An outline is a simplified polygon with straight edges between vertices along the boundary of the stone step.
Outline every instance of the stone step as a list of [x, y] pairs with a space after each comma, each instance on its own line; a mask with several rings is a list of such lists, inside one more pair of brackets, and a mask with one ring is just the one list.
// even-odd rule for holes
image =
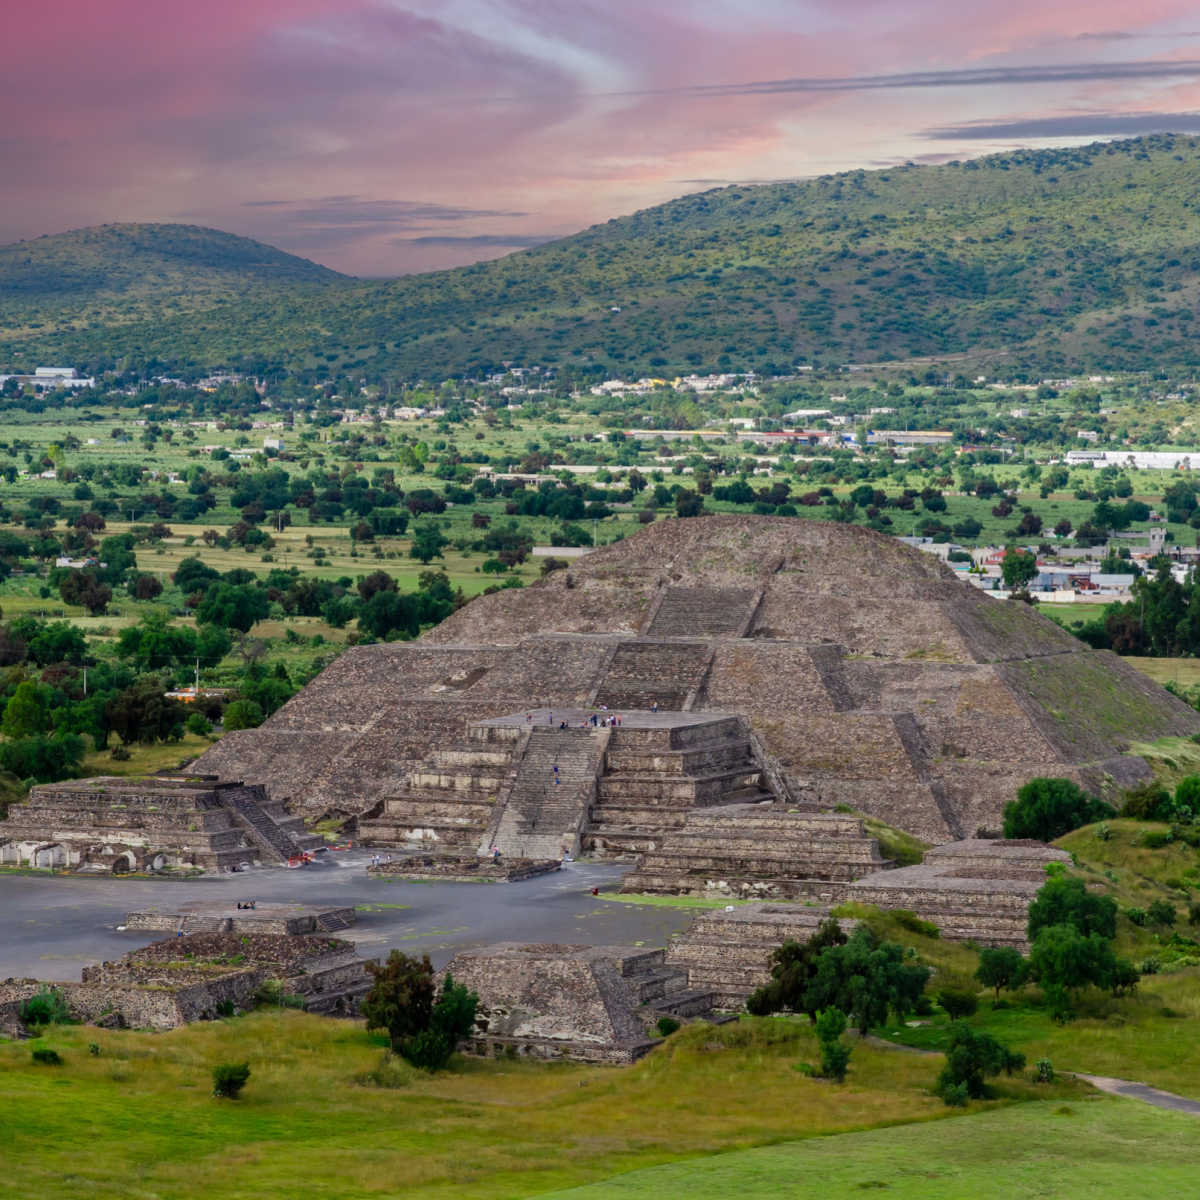
[[620, 890], [624, 893], [654, 893], [696, 895], [714, 898], [777, 900], [800, 900], [839, 904], [847, 898], [849, 886], [841, 881], [800, 877], [777, 877], [766, 879], [756, 875], [714, 874], [708, 877], [644, 871], [639, 867], [623, 879]]
[[658, 1001], [669, 993], [686, 988], [688, 984], [688, 971], [682, 968], [662, 966], [654, 970], [629, 977], [630, 981], [636, 988], [640, 1002], [647, 1003]]
[[689, 988], [671, 993], [652, 1003], [654, 1011], [663, 1015], [681, 1018], [701, 1017], [707, 1015], [715, 1006], [715, 992], [698, 988]]

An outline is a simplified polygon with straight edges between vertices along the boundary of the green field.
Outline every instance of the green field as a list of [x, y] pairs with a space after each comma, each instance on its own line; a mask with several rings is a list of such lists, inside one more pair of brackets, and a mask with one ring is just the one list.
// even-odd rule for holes
[[1069, 1104], [1042, 1102], [980, 1114], [959, 1122], [890, 1128], [770, 1146], [634, 1172], [585, 1187], [550, 1193], [546, 1200], [632, 1200], [684, 1196], [694, 1200], [722, 1200], [731, 1196], [768, 1200], [819, 1200], [875, 1194], [917, 1200], [1033, 1200], [1046, 1197], [1165, 1198], [1190, 1194], [1200, 1167], [1200, 1139], [1195, 1116], [1158, 1111], [1132, 1101], [1090, 1097]]
[[[690, 1026], [631, 1069], [461, 1059], [453, 1071], [432, 1077], [400, 1067], [388, 1089], [355, 1082], [378, 1064], [383, 1050], [359, 1024], [282, 1011], [195, 1025], [160, 1035], [58, 1026], [43, 1040], [65, 1058], [60, 1069], [33, 1065], [28, 1042], [0, 1046], [5, 1097], [4, 1194], [18, 1200], [80, 1196], [181, 1200], [212, 1195], [227, 1200], [272, 1195], [348, 1200], [359, 1197], [523, 1197], [607, 1178], [637, 1168], [731, 1150], [913, 1121], [952, 1127], [1001, 1105], [1047, 1097], [1077, 1105], [1086, 1090], [1068, 1081], [1041, 1087], [1014, 1079], [1000, 1081], [997, 1100], [973, 1105], [964, 1113], [946, 1108], [929, 1090], [939, 1061], [894, 1049], [857, 1045], [845, 1086], [807, 1078], [794, 1068], [815, 1055], [814, 1036], [796, 1020], [745, 1021], [718, 1028]], [[237, 1103], [214, 1101], [209, 1094], [212, 1064], [245, 1059], [252, 1068], [250, 1083]]]

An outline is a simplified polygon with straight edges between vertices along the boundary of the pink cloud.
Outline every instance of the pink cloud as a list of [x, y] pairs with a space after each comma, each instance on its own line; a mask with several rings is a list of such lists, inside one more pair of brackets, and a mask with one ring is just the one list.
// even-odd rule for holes
[[[1011, 69], [1200, 59], [1200, 40], [1170, 32], [1193, 8], [1180, 0], [1144, 0], [1133, 15], [1126, 0], [1057, 7], [1033, 0], [987, 2], [823, 0], [800, 7], [787, 0], [561, 0], [212, 0], [204, 5], [143, 0], [54, 0], [38, 5], [9, 5], [0, 16], [0, 41], [13, 48], [0, 79], [0, 178], [5, 179], [0, 241], [109, 220], [190, 220], [248, 233], [351, 271], [381, 273], [468, 261], [538, 237], [557, 234], [674, 196], [693, 178], [739, 179], [804, 175], [929, 153], [920, 131], [978, 120], [996, 123], [1094, 109], [1108, 112], [1185, 111], [1200, 85], [1189, 76], [1047, 79]], [[871, 82], [829, 93], [788, 86], [758, 94], [704, 95], [688, 89], [792, 79], [861, 77]], [[935, 88], [902, 87], [876, 77], [976, 69], [997, 73]], [[352, 197], [337, 209], [327, 197]]]

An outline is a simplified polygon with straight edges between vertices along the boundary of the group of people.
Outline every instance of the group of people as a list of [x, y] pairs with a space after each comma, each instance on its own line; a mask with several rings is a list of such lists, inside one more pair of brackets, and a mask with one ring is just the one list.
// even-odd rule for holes
[[[610, 714], [605, 710], [599, 713], [592, 713], [589, 718], [580, 722], [579, 728], [594, 727], [613, 727], [623, 725], [621, 714]], [[557, 723], [557, 729], [566, 730], [572, 727], [568, 719], [562, 718]], [[547, 715], [547, 724], [551, 725], [555, 724], [554, 714], [551, 710]], [[533, 724], [535, 717], [534, 712], [527, 712], [526, 717], [527, 722]], [[657, 712], [657, 702], [651, 710]]]
[[252, 900], [243, 902], [241, 901], [237, 902], [237, 910], [254, 910], [256, 907], [256, 901]]

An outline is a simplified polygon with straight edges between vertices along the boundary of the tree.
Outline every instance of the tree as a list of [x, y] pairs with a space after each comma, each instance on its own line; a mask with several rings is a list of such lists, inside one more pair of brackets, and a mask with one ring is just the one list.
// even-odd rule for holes
[[1030, 975], [1039, 982], [1056, 1018], [1064, 1019], [1071, 1014], [1069, 994], [1091, 984], [1103, 987], [1114, 987], [1117, 976], [1117, 962], [1110, 940], [1098, 934], [1083, 935], [1071, 924], [1058, 924], [1042, 928], [1034, 941], [1030, 956]]
[[30, 737], [46, 732], [50, 726], [50, 689], [41, 684], [26, 680], [18, 685], [5, 707], [0, 722], [0, 731], [7, 737], [16, 739]]
[[775, 1012], [788, 1011], [807, 1013], [812, 1020], [816, 1019], [816, 1011], [808, 1007], [807, 1000], [808, 989], [816, 974], [816, 958], [827, 947], [844, 945], [848, 939], [836, 919], [831, 917], [823, 920], [817, 930], [807, 942], [786, 941], [771, 955], [771, 980], [751, 994], [747, 1001], [747, 1010], [754, 1015], [768, 1015]]
[[422, 523], [414, 529], [412, 545], [409, 552], [411, 557], [427, 565], [434, 557], [443, 557], [443, 549], [449, 543], [436, 525]]
[[701, 516], [704, 512], [703, 498], [698, 492], [682, 488], [675, 496], [676, 515], [681, 518], [689, 518]]
[[270, 607], [266, 592], [255, 586], [220, 582], [210, 584], [195, 612], [198, 622], [211, 624], [222, 629], [234, 629], [246, 634], [256, 622], [263, 619], [269, 614]]
[[420, 615], [417, 602], [413, 595], [392, 590], [383, 590], [375, 593], [358, 609], [358, 621], [359, 629], [378, 639], [384, 639], [396, 632], [413, 638], [420, 632]]
[[36, 782], [52, 782], [72, 777], [76, 774], [84, 752], [83, 739], [74, 733], [57, 733], [49, 737], [41, 735], [0, 742], [0, 771], [7, 772], [19, 779], [32, 779]]
[[122, 743], [127, 745], [133, 742], [151, 743], [181, 735], [187, 711], [183, 704], [166, 696], [161, 680], [149, 675], [121, 691], [106, 703], [104, 711], [109, 728], [116, 732]]
[[437, 999], [432, 1008], [428, 1027], [405, 1040], [401, 1049], [403, 1056], [413, 1065], [432, 1071], [443, 1069], [461, 1040], [469, 1034], [474, 1026], [478, 1004], [478, 996], [462, 985], [456, 984], [451, 975], [447, 973]]
[[956, 1021], [972, 1015], [977, 1011], [978, 1003], [977, 998], [974, 992], [966, 988], [946, 987], [938, 991], [936, 998], [938, 1003], [952, 1020]]
[[1014, 947], [985, 947], [980, 950], [979, 963], [975, 976], [979, 983], [986, 987], [994, 988], [997, 1002], [1001, 989], [1014, 989], [1020, 986], [1026, 975], [1027, 965], [1022, 955]]
[[393, 949], [383, 965], [368, 961], [366, 968], [373, 978], [372, 986], [361, 1003], [360, 1010], [366, 1020], [368, 1029], [380, 1029], [387, 1033], [393, 1052], [401, 1053], [405, 1042], [429, 1027], [435, 991], [433, 969], [429, 957], [425, 954], [420, 960]]
[[1005, 587], [1012, 592], [1024, 592], [1039, 573], [1036, 558], [1032, 553], [1015, 549], [1011, 547], [1006, 551], [1002, 564], [1002, 574]]
[[129, 587], [131, 593], [137, 600], [152, 600], [161, 595], [163, 589], [162, 584], [155, 576], [148, 574], [139, 574], [130, 581]]
[[1034, 941], [1042, 929], [1064, 925], [1072, 927], [1082, 936], [1096, 935], [1108, 939], [1115, 937], [1117, 905], [1113, 898], [1089, 892], [1082, 879], [1073, 876], [1059, 875], [1048, 880], [1039, 891], [1029, 908], [1027, 934], [1030, 941]]
[[835, 945], [822, 950], [817, 957], [815, 975], [806, 993], [805, 1006], [810, 1011], [833, 1007], [839, 1008], [852, 1019], [862, 1035], [885, 1020], [890, 1008], [901, 1014], [911, 1011], [931, 972], [925, 967], [906, 963], [904, 947], [896, 943], [881, 942], [866, 925], [859, 925], [844, 945]]
[[173, 581], [185, 594], [205, 590], [209, 584], [220, 579], [220, 574], [197, 557], [187, 557], [180, 562], [172, 577]]
[[248, 699], [239, 699], [233, 701], [226, 706], [222, 719], [223, 728], [228, 732], [254, 728], [262, 724], [264, 717], [263, 709], [256, 701]]
[[67, 570], [59, 580], [59, 592], [65, 603], [83, 605], [93, 617], [104, 613], [112, 597], [112, 588], [102, 580], [97, 572], [90, 570]]
[[1023, 1068], [1026, 1059], [989, 1035], [978, 1032], [964, 1022], [954, 1022], [951, 1027], [945, 1065], [938, 1078], [935, 1090], [949, 1104], [962, 1104], [966, 1098], [981, 1099], [989, 1095], [985, 1080], [1002, 1072], [1009, 1075]]
[[1073, 781], [1063, 778], [1036, 777], [1019, 788], [1017, 798], [1005, 807], [1003, 819], [1003, 833], [1006, 838], [1031, 838], [1048, 842], [1084, 825], [1115, 816], [1115, 811], [1110, 805], [1087, 794]]

